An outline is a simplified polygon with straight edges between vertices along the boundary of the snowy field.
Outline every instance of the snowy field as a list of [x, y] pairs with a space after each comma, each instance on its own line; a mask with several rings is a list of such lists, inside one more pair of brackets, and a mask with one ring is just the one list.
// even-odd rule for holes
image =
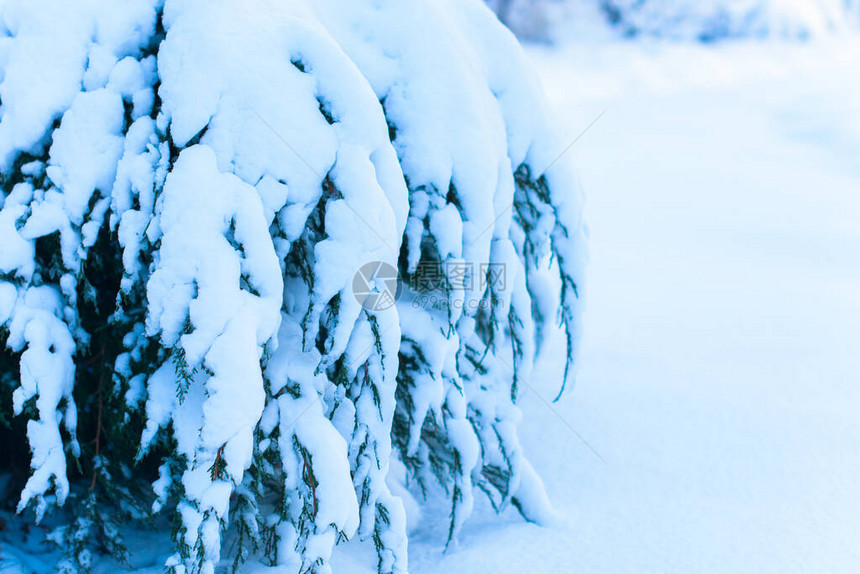
[[[412, 573], [476, 572], [667, 573], [860, 572], [860, 138], [860, 45], [846, 40], [815, 46], [748, 45], [708, 48], [608, 45], [530, 51], [570, 141], [608, 106], [608, 112], [570, 149], [586, 191], [591, 234], [587, 326], [577, 387], [557, 404], [558, 413], [605, 459], [606, 465], [534, 395], [525, 395], [524, 444], [562, 518], [559, 526], [546, 530], [522, 523], [512, 511], [500, 521], [487, 509], [465, 526], [458, 550], [441, 555], [444, 522], [425, 528], [409, 543]], [[548, 400], [555, 395], [559, 361], [546, 356], [542, 372], [530, 382]]]
[[[587, 318], [576, 387], [551, 407], [563, 366], [563, 342], [548, 350], [529, 384], [543, 397], [526, 391], [522, 404], [524, 449], [545, 482], [560, 519], [551, 529], [525, 524], [513, 509], [497, 518], [481, 496], [475, 515], [464, 527], [457, 547], [443, 553], [449, 510], [447, 500], [411, 526], [409, 561], [412, 574], [459, 573], [851, 573], [860, 572], [860, 203], [860, 41], [842, 39], [810, 45], [736, 44], [715, 48], [608, 43], [529, 49], [569, 142], [604, 112], [564, 157], [576, 163], [586, 193], [591, 235]], [[166, 535], [141, 535], [129, 540], [139, 572], [160, 572], [171, 547]], [[339, 574], [376, 572], [373, 548], [351, 544], [337, 550], [333, 570]], [[44, 566], [36, 555], [27, 557], [7, 545], [3, 574], [20, 572], [18, 559], [37, 571]], [[95, 572], [117, 572], [117, 565], [102, 563]], [[243, 572], [274, 572], [278, 569], [249, 566]]]

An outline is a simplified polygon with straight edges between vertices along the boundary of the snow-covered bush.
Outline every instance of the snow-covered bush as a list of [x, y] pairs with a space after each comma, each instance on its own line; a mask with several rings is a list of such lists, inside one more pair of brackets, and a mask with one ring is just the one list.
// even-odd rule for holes
[[600, 0], [604, 11], [612, 23], [628, 35], [646, 35], [680, 39], [695, 39], [705, 41], [736, 37], [764, 37], [805, 38], [821, 35], [839, 29], [856, 26], [860, 23], [853, 0]]
[[610, 28], [626, 36], [649, 36], [683, 40], [713, 41], [728, 38], [752, 38], [775, 37], [802, 39], [860, 27], [860, 3], [855, 0], [486, 0], [502, 22], [525, 41], [553, 42], [571, 38], [588, 38], [603, 37]]
[[550, 39], [553, 35], [552, 25], [553, 15], [553, 9], [558, 7], [563, 3], [559, 0], [487, 0], [488, 5], [494, 10], [500, 20], [520, 38], [524, 40], [543, 41]]
[[[0, 4], [0, 290], [0, 441], [28, 445], [32, 455], [17, 511], [34, 511], [36, 519], [71, 500], [76, 512], [49, 536], [67, 554], [60, 567], [69, 572], [89, 569], [97, 550], [124, 557], [116, 519], [173, 514], [175, 552], [165, 563], [172, 572], [212, 572], [221, 559], [224, 531], [236, 539], [236, 565], [253, 553], [296, 572], [328, 572], [332, 547], [356, 534], [377, 547], [379, 573], [407, 571], [404, 504], [391, 491], [390, 463], [405, 466], [409, 482], [424, 490], [440, 484], [451, 496], [450, 541], [471, 512], [476, 487], [500, 509], [513, 504], [527, 520], [542, 522], [550, 513], [543, 487], [518, 445], [516, 401], [549, 324], [563, 323], [571, 362], [577, 335], [584, 242], [578, 185], [556, 156], [563, 147], [552, 135], [540, 92], [514, 39], [479, 0], [312, 0], [6, 0]], [[353, 291], [356, 273], [368, 263], [398, 269], [403, 281], [397, 305], [370, 305]], [[23, 466], [10, 454], [3, 471]]]
[[588, 39], [607, 37], [612, 35], [605, 13], [599, 0], [486, 0], [487, 4], [493, 9], [500, 21], [510, 28], [522, 41], [541, 43], [555, 43], [569, 38]]

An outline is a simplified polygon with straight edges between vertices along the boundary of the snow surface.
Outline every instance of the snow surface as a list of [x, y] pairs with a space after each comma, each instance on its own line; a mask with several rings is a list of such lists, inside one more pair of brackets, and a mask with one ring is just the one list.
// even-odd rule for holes
[[[608, 111], [570, 150], [585, 186], [590, 230], [589, 300], [577, 386], [554, 407], [601, 455], [605, 464], [531, 391], [523, 392], [522, 444], [563, 521], [550, 529], [521, 523], [512, 512], [497, 520], [479, 496], [475, 517], [463, 527], [460, 548], [443, 555], [438, 539], [445, 522], [425, 510], [424, 521], [410, 538], [411, 572], [743, 573], [860, 572], [860, 488], [860, 421], [860, 295], [860, 111], [857, 107], [860, 43], [842, 42], [806, 45], [762, 44], [710, 48], [637, 44], [574, 45], [560, 52], [537, 48], [530, 52], [571, 140], [609, 105]], [[529, 380], [544, 399], [551, 399], [561, 370], [562, 341], [556, 340]], [[373, 572], [365, 569], [336, 564], [335, 572]]]
[[[476, 513], [462, 528], [459, 546], [442, 554], [450, 509], [447, 499], [424, 508], [422, 518], [410, 511], [410, 572], [856, 572], [858, 568], [860, 439], [858, 375], [860, 371], [860, 196], [860, 113], [856, 106], [860, 42], [843, 40], [811, 45], [736, 45], [714, 49], [643, 44], [572, 45], [560, 52], [534, 49], [531, 54], [571, 141], [609, 105], [607, 113], [570, 149], [589, 196], [588, 212], [592, 236], [588, 315], [576, 388], [551, 407], [528, 388], [521, 389], [522, 445], [561, 517], [550, 529], [525, 523], [511, 508], [499, 519], [481, 494], [475, 497]], [[564, 339], [558, 335], [543, 348], [541, 362], [526, 382], [545, 400], [553, 398], [563, 371]], [[166, 535], [143, 532], [129, 540], [138, 572], [161, 572], [170, 547]], [[43, 558], [18, 535], [0, 546], [0, 572], [47, 571]], [[210, 175], [228, 214], [245, 188], [231, 176], [215, 176], [212, 157], [197, 147], [180, 159]], [[334, 551], [333, 570], [339, 573], [374, 573], [376, 557], [370, 545], [352, 543]], [[89, 80], [130, 95], [144, 70], [125, 69], [111, 62], [111, 77]], [[153, 128], [141, 117], [139, 141], [126, 140], [127, 178], [140, 177], [134, 166]], [[276, 181], [265, 180], [262, 200], [247, 217], [272, 219], [279, 192]], [[354, 527], [354, 507], [330, 508], [332, 519]], [[0, 290], [0, 320], [10, 313], [16, 294]], [[208, 137], [218, 156], [232, 151], [213, 128]], [[284, 320], [280, 336], [298, 346], [296, 326]], [[56, 312], [47, 294], [33, 309], [51, 318]], [[279, 406], [291, 415], [306, 412], [299, 403]], [[246, 337], [253, 347], [255, 330], [237, 321]], [[118, 153], [105, 126], [105, 152]], [[116, 564], [101, 563], [96, 572], [116, 572]], [[567, 425], [573, 426], [606, 462], [600, 459]], [[22, 269], [18, 261], [1, 261], [4, 269]], [[278, 572], [250, 564], [247, 572]], [[130, 222], [130, 241], [143, 231]], [[100, 173], [75, 175], [96, 183]], [[534, 478], [526, 462], [521, 481]], [[54, 111], [33, 110], [47, 119]]]
[[[860, 113], [856, 106], [859, 43], [842, 41], [834, 44], [725, 46], [718, 49], [617, 44], [572, 46], [561, 52], [534, 49], [531, 54], [571, 140], [606, 107], [610, 110], [570, 149], [586, 188], [591, 232], [590, 296], [577, 386], [552, 407], [602, 455], [605, 464], [529, 389], [522, 392], [522, 444], [562, 519], [549, 529], [525, 523], [511, 510], [496, 518], [483, 496], [476, 496], [476, 513], [462, 528], [459, 547], [443, 553], [449, 505], [425, 506], [420, 522], [410, 524], [410, 572], [421, 574], [456, 572], [701, 573], [854, 573], [860, 568], [857, 538], [860, 531], [860, 426], [858, 422], [860, 357]], [[554, 394], [563, 368], [564, 339], [556, 337], [528, 382], [547, 400]], [[351, 543], [334, 551], [333, 570], [340, 574], [370, 574], [376, 570], [372, 547]], [[159, 573], [168, 541], [146, 532], [129, 540], [140, 572]], [[38, 566], [34, 559], [3, 545], [0, 572], [19, 563]], [[247, 572], [278, 572], [249, 564]], [[107, 563], [96, 572], [114, 571]]]

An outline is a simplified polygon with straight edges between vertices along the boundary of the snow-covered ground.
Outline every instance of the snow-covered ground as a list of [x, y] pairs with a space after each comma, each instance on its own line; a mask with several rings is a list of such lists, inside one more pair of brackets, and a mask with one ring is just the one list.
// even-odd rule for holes
[[[464, 527], [459, 548], [442, 555], [443, 523], [420, 529], [410, 542], [410, 570], [417, 574], [457, 572], [696, 573], [860, 572], [860, 164], [860, 43], [842, 40], [818, 45], [736, 45], [713, 48], [619, 44], [532, 50], [533, 59], [571, 140], [608, 106], [608, 111], [571, 149], [587, 194], [591, 236], [587, 323], [578, 385], [554, 407], [606, 460], [605, 465], [534, 394], [524, 396], [523, 443], [563, 519], [558, 527], [546, 529], [521, 523], [512, 511], [499, 520], [487, 509]], [[530, 383], [547, 399], [554, 397], [560, 360], [547, 360]]]
[[[497, 573], [856, 573], [860, 567], [860, 220], [860, 42], [844, 39], [811, 45], [735, 44], [717, 48], [613, 43], [529, 51], [571, 142], [600, 112], [607, 111], [564, 157], [576, 161], [587, 196], [591, 236], [587, 321], [577, 386], [551, 408], [533, 393], [524, 394], [523, 444], [559, 512], [559, 524], [547, 529], [525, 523], [511, 510], [496, 518], [484, 499], [460, 536], [460, 546], [443, 553], [448, 506], [428, 509], [409, 542], [411, 573]], [[130, 540], [139, 571], [157, 573], [170, 550], [166, 536], [142, 535]], [[555, 396], [564, 354], [560, 339], [529, 382], [546, 400]], [[335, 573], [375, 573], [371, 548], [349, 545], [335, 554]], [[30, 560], [7, 546], [0, 548], [0, 571], [18, 572], [13, 563]], [[599, 454], [602, 460], [566, 425], [571, 425]], [[113, 565], [101, 564], [96, 572], [116, 571]]]

